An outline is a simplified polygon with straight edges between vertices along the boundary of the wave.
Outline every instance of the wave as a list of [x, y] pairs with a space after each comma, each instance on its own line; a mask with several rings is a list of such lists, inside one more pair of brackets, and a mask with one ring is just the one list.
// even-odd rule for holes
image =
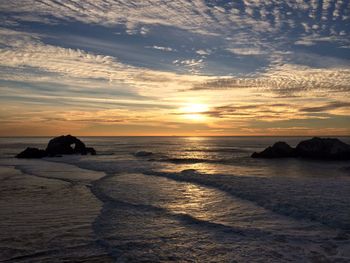
[[[178, 181], [190, 182], [219, 189], [239, 198], [251, 201], [258, 205], [277, 213], [299, 219], [306, 219], [319, 222], [334, 228], [338, 228], [350, 232], [350, 222], [349, 218], [350, 212], [350, 190], [350, 182], [347, 177], [338, 177], [335, 181], [333, 177], [326, 178], [312, 177], [286, 177], [282, 176], [266, 177], [241, 176], [230, 174], [210, 174], [200, 173], [195, 170], [185, 170], [179, 173], [171, 173], [154, 171], [154, 167], [145, 165], [148, 162], [142, 162], [142, 166], [138, 163], [129, 162], [130, 160], [121, 162], [109, 161], [104, 163], [99, 161], [78, 161], [80, 160], [69, 163], [81, 168], [104, 172], [111, 175], [117, 173], [130, 172], [128, 173], [136, 172], [145, 174], [165, 177]], [[211, 160], [196, 158], [166, 158], [161, 159], [150, 159], [149, 163], [156, 162], [192, 163], [207, 162], [229, 164], [231, 160]]]
[[52, 180], [56, 180], [68, 183], [72, 185], [74, 185], [78, 183], [78, 180], [76, 180], [68, 178], [64, 178], [47, 175], [43, 175], [40, 173], [33, 171], [33, 169], [22, 165], [15, 165], [14, 168], [24, 174], [41, 178]]
[[206, 174], [200, 173], [190, 168], [179, 173], [171, 173], [152, 171], [145, 172], [148, 175], [166, 177], [174, 180], [194, 183], [216, 188], [231, 194], [236, 197], [251, 201], [263, 207], [276, 213], [298, 219], [306, 219], [319, 222], [334, 228], [338, 228], [350, 233], [350, 222], [349, 218], [350, 212], [350, 206], [348, 205], [350, 201], [350, 184], [349, 180], [339, 180], [335, 183], [332, 179], [328, 180], [319, 180], [319, 178], [276, 178], [236, 176], [232, 175]]
[[[258, 249], [262, 260], [267, 262], [307, 261], [309, 249], [324, 254], [324, 246], [329, 244], [337, 252], [342, 242], [335, 239], [337, 231], [330, 230], [319, 224], [306, 221], [298, 221], [283, 217], [248, 202], [235, 198], [230, 195], [216, 189], [212, 186], [204, 187], [197, 183], [191, 183], [183, 177], [192, 175], [201, 176], [194, 170], [186, 170], [179, 174], [156, 174], [159, 176], [134, 174], [112, 175], [99, 180], [93, 187], [93, 191], [104, 203], [103, 209], [93, 226], [99, 241], [117, 261], [136, 261], [137, 258], [155, 256], [150, 262], [167, 261], [167, 256], [179, 255], [178, 261], [183, 261], [190, 255], [198, 259], [202, 252], [206, 255], [201, 261], [208, 261], [211, 257], [210, 250], [221, 251], [225, 262], [232, 258], [232, 252], [239, 257], [242, 252], [247, 258], [257, 256], [251, 251], [241, 251], [247, 248], [254, 250]], [[264, 253], [272, 250], [276, 252], [288, 251], [289, 255], [282, 259], [271, 260], [271, 256]], [[182, 177], [182, 179], [170, 180], [173, 176]], [[240, 244], [239, 253], [235, 244]], [[183, 198], [190, 194], [190, 199]], [[181, 247], [185, 249], [178, 254]], [[180, 183], [175, 181], [185, 181]]]
[[[145, 212], [161, 214], [165, 217], [169, 217], [174, 219], [184, 224], [194, 227], [205, 228], [207, 231], [211, 229], [216, 232], [222, 232], [238, 235], [256, 237], [271, 236], [271, 232], [256, 228], [250, 228], [250, 229], [242, 227], [228, 225], [208, 220], [199, 219], [189, 214], [181, 213], [176, 213], [164, 208], [152, 205], [146, 204], [135, 204], [115, 199], [100, 192], [95, 187], [94, 192], [99, 197], [104, 196], [99, 200], [103, 200], [107, 205], [109, 209], [117, 208], [126, 211], [132, 209]], [[94, 227], [99, 228], [97, 220]]]

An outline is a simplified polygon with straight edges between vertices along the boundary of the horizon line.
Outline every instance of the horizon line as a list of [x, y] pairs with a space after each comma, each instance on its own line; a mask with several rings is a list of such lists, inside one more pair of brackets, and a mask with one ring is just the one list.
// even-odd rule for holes
[[[71, 136], [80, 137], [350, 137], [350, 135], [331, 135], [327, 134], [329, 135], [73, 135]], [[64, 135], [69, 135], [67, 134], [62, 134], [60, 135], [42, 135], [24, 136], [11, 136], [3, 135], [5, 136], [0, 136], [0, 138], [39, 138], [56, 137]]]

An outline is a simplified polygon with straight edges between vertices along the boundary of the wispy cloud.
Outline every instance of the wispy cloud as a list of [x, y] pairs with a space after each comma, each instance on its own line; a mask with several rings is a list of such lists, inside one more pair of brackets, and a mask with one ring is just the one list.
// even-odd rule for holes
[[280, 95], [290, 95], [314, 91], [315, 92], [350, 92], [350, 69], [346, 68], [322, 69], [318, 69], [297, 65], [284, 65], [269, 69], [267, 72], [254, 76], [242, 78], [224, 77], [204, 82], [205, 83], [196, 84], [189, 90], [216, 90], [225, 89], [248, 88], [253, 88], [276, 93]]
[[[344, 29], [336, 25], [337, 21], [346, 21], [349, 17], [345, 11], [348, 7], [347, 1], [335, 1], [334, 5], [327, 1], [312, 2], [306, 1], [264, 1], [246, 1], [234, 3], [229, 2], [222, 4], [212, 4], [199, 0], [188, 1], [184, 0], [177, 0], [165, 2], [158, 0], [136, 1], [121, 0], [95, 1], [90, 0], [84, 1], [55, 1], [45, 0], [41, 1], [23, 0], [20, 5], [9, 1], [1, 3], [0, 9], [13, 16], [6, 17], [2, 20], [28, 21], [39, 20], [45, 23], [59, 19], [69, 21], [74, 20], [90, 24], [97, 24], [107, 26], [124, 25], [128, 32], [146, 34], [151, 29], [147, 26], [158, 25], [176, 27], [198, 33], [212, 35], [235, 36], [240, 32], [249, 32], [247, 38], [239, 39], [246, 44], [250, 44], [252, 39], [262, 41], [260, 34], [266, 32], [273, 34], [291, 29], [297, 28], [305, 33], [313, 34], [314, 39], [322, 37], [323, 32], [329, 30], [340, 39], [347, 40]], [[299, 13], [297, 18], [292, 14]], [[284, 39], [279, 38], [276, 43]], [[332, 37], [328, 41], [335, 41]]]
[[336, 101], [334, 102], [330, 102], [326, 104], [317, 106], [309, 107], [304, 107], [300, 109], [300, 111], [305, 112], [312, 112], [310, 113], [317, 112], [325, 112], [340, 109], [346, 109], [349, 115], [350, 113], [350, 102]]
[[266, 52], [258, 48], [250, 47], [238, 47], [236, 48], [227, 48], [228, 51], [234, 53], [232, 54], [243, 55], [261, 55], [266, 54]]
[[202, 59], [188, 59], [186, 60], [174, 60], [173, 63], [174, 64], [178, 66], [181, 66], [187, 68], [189, 72], [195, 74], [200, 72], [200, 68], [201, 70], [203, 68], [204, 60]]
[[273, 104], [269, 103], [257, 103], [253, 104], [227, 105], [215, 107], [211, 110], [204, 113], [210, 117], [231, 120], [240, 121], [244, 119], [243, 123], [256, 120], [270, 122], [281, 120], [304, 119], [317, 118], [322, 119], [326, 117], [322, 116], [317, 116], [304, 114], [297, 108], [300, 106], [286, 103], [277, 103]]
[[[142, 91], [143, 87], [148, 88], [167, 87], [174, 90], [181, 85], [189, 86], [190, 84], [207, 79], [207, 77], [195, 77], [168, 72], [152, 70], [144, 68], [135, 67], [119, 62], [116, 58], [112, 57], [88, 52], [78, 49], [65, 48], [42, 43], [38, 37], [26, 33], [10, 30], [4, 30], [0, 36], [4, 38], [10, 36], [14, 42], [8, 42], [7, 47], [0, 50], [0, 66], [14, 68], [35, 68], [46, 72], [57, 73], [69, 77], [76, 78], [95, 79], [97, 80], [102, 79], [106, 81], [119, 83], [125, 85], [129, 85], [130, 88], [137, 86]], [[187, 60], [178, 62], [181, 64], [194, 69], [200, 66], [202, 60]], [[11, 75], [10, 70], [7, 75]]]
[[148, 46], [145, 48], [152, 48], [158, 50], [170, 52], [173, 52], [177, 50], [170, 47], [166, 47], [154, 45], [152, 46]]
[[[330, 132], [333, 120], [340, 122], [349, 115], [350, 72], [349, 55], [349, 1], [336, 0], [332, 1], [268, 1], [254, 0], [232, 1], [175, 0], [171, 1], [151, 0], [141, 1], [119, 0], [54, 1], [48, 0], [23, 0], [20, 4], [15, 1], [1, 1], [0, 54], [0, 80], [2, 129], [0, 135], [20, 126], [37, 131], [34, 124], [45, 123], [47, 131], [55, 132], [52, 125], [63, 127], [62, 123], [70, 123], [76, 131], [104, 127], [144, 127], [150, 132], [161, 127], [169, 133], [176, 129], [180, 134], [193, 130], [215, 130], [223, 134], [239, 132], [256, 133], [279, 133], [315, 131], [316, 124]], [[185, 103], [190, 104], [206, 103], [209, 110], [199, 113], [205, 116], [206, 123], [190, 123], [179, 110]], [[337, 131], [345, 134], [348, 130], [348, 124], [338, 125]]]

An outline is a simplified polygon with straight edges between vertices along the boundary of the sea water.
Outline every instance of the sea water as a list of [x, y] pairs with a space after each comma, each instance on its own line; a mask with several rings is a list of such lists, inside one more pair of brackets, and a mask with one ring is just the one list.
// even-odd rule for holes
[[[83, 142], [97, 150], [97, 156], [67, 156], [34, 160], [17, 159], [12, 157], [28, 146], [44, 148], [50, 138], [0, 138], [0, 261], [11, 262], [54, 262], [71, 261], [96, 262], [350, 262], [350, 163], [346, 161], [323, 161], [292, 159], [282, 159], [270, 160], [249, 158], [252, 152], [261, 150], [277, 141], [285, 141], [294, 146], [300, 141], [308, 138], [290, 137], [285, 138], [269, 137], [82, 137]], [[137, 151], [152, 151], [152, 155], [140, 157], [134, 156]], [[348, 143], [350, 138], [339, 138]]]

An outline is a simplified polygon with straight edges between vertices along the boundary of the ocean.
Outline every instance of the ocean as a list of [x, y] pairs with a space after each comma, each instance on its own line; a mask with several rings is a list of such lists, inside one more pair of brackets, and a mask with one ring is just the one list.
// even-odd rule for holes
[[[94, 156], [67, 156], [34, 160], [17, 159], [13, 157], [28, 146], [45, 148], [50, 138], [37, 137], [33, 138], [0, 138], [0, 262], [350, 262], [350, 161], [323, 161], [292, 159], [254, 159], [249, 156], [255, 151], [260, 151], [277, 141], [285, 141], [294, 146], [306, 137], [100, 137], [78, 137], [89, 146], [94, 147], [98, 154]], [[139, 151], [153, 152], [148, 156], [134, 156]], [[339, 138], [350, 144], [350, 137]]]

